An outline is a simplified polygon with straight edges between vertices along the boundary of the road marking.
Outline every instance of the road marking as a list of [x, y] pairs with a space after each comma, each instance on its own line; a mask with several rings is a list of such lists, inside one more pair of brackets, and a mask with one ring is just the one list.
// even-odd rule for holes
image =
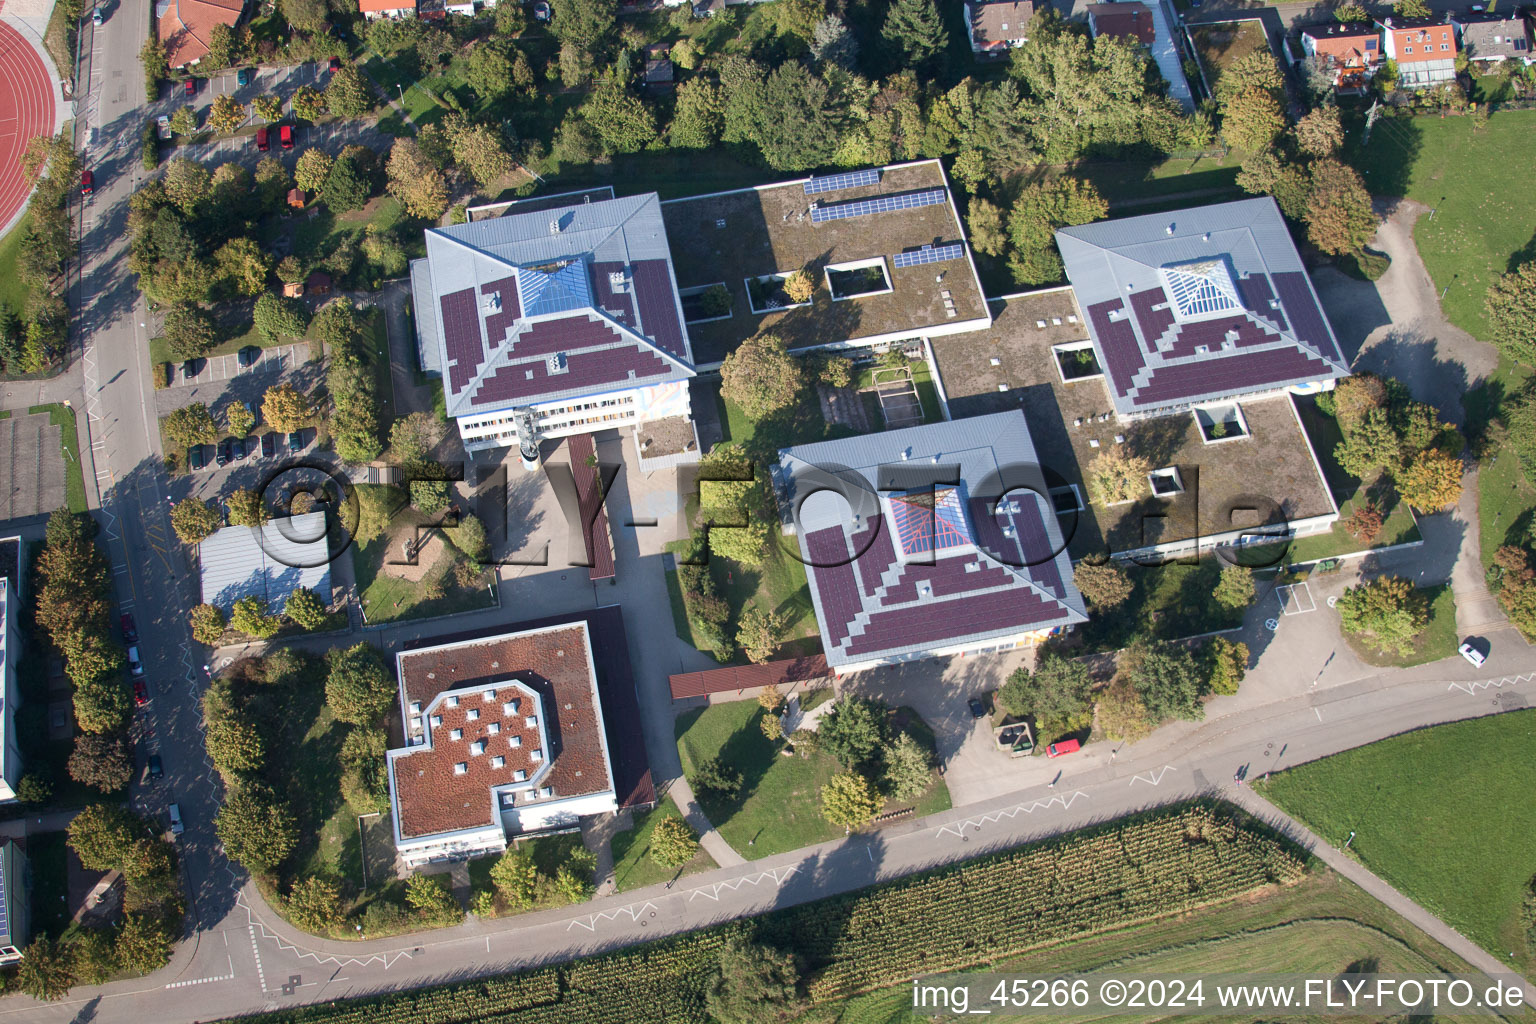
[[257, 940], [256, 931], [254, 925], [248, 925], [248, 931], [250, 935], [251, 943], [257, 969], [260, 988], [263, 994], [267, 994], [267, 989], [264, 978], [264, 970]]
[[621, 916], [628, 916], [633, 921], [639, 921], [639, 914], [647, 910], [655, 910], [654, 904], [647, 902], [637, 907], [633, 905], [627, 906], [611, 912], [607, 911], [590, 915], [586, 920], [576, 919], [568, 923], [568, 931], [577, 926], [585, 928], [590, 932], [595, 932], [595, 927], [599, 921], [612, 921]]
[[1319, 722], [1323, 721], [1320, 713], [1320, 709], [1313, 705], [1313, 709]]
[[1067, 810], [1078, 797], [1086, 798], [1087, 794], [1081, 791], [1076, 791], [1069, 797], [1056, 796], [1044, 801], [1037, 800], [1017, 805], [1011, 809], [995, 812], [977, 818], [967, 819], [960, 823], [938, 827], [935, 835], [942, 835], [948, 833], [963, 839], [964, 830], [973, 827], [978, 830], [985, 824], [995, 823], [1004, 818], [1014, 818], [1020, 813], [1031, 814], [1038, 810], [1058, 806]]
[[[1284, 615], [1302, 614], [1315, 611], [1316, 605], [1309, 586], [1306, 582], [1295, 584], [1277, 586], [1276, 593]], [[1306, 607], [1301, 607], [1304, 599]]]
[[1162, 768], [1135, 775], [1129, 782], [1132, 787], [1139, 781], [1157, 787], [1168, 772], [1177, 770], [1174, 766], [1166, 765]]
[[[364, 957], [340, 957], [320, 954], [300, 948], [285, 941], [275, 933], [270, 931], [254, 913], [241, 895], [237, 897], [236, 904], [246, 911], [252, 935], [253, 949], [255, 944], [256, 930], [260, 929], [261, 937], [274, 943], [279, 950], [292, 954], [298, 958], [311, 960], [317, 964], [333, 964], [339, 967], [352, 966], [364, 967], [375, 964], [382, 965], [386, 971], [402, 958], [409, 958], [412, 954], [407, 950], [389, 951]], [[234, 874], [233, 867], [226, 865], [226, 869], [233, 880]], [[204, 762], [211, 766], [211, 762], [205, 755]], [[258, 953], [257, 961], [260, 972], [260, 958]], [[264, 981], [261, 989], [266, 992]]]
[[1453, 690], [1460, 690], [1470, 695], [1476, 695], [1475, 690], [1487, 688], [1501, 688], [1506, 685], [1513, 686], [1536, 678], [1536, 673], [1528, 673], [1512, 677], [1506, 677], [1496, 680], [1487, 680], [1468, 683], [1454, 682], [1450, 683], [1448, 689]]
[[229, 961], [229, 973], [225, 975], [186, 980], [169, 983], [164, 988], [171, 989], [199, 985], [209, 983], [233, 980], [236, 976], [234, 971], [231, 957]]
[[766, 878], [772, 879], [775, 885], [781, 886], [784, 880], [796, 871], [795, 865], [784, 869], [771, 869], [730, 881], [726, 881], [699, 888], [689, 892], [689, 902], [701, 895], [718, 902], [720, 891], [724, 889], [735, 891], [746, 885], [758, 885]]

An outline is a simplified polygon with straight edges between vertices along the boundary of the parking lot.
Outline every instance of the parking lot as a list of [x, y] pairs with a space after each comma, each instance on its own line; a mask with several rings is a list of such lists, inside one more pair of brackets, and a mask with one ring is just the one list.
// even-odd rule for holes
[[280, 374], [305, 362], [309, 354], [309, 343], [277, 346], [259, 350], [259, 354], [250, 365], [241, 366], [238, 353], [213, 356], [192, 360], [196, 373], [188, 378], [185, 373], [185, 363], [176, 365], [173, 387], [193, 386], [231, 379], [242, 375], [260, 372]]

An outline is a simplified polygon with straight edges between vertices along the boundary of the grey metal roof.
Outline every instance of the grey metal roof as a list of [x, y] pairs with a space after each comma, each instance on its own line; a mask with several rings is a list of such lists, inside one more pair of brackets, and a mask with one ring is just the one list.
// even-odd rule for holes
[[199, 544], [203, 603], [214, 604], [228, 614], [236, 601], [253, 594], [266, 599], [270, 613], [281, 613], [294, 589], [309, 588], [328, 604], [331, 596], [330, 553], [328, 549], [325, 513], [317, 511], [294, 517], [271, 520], [261, 527], [231, 526], [220, 530]]
[[[1168, 410], [1347, 375], [1349, 369], [1274, 199], [1263, 197], [1060, 228], [1055, 235], [1070, 283], [1085, 314], [1100, 364], [1106, 369], [1111, 399], [1117, 411], [1126, 414]], [[1154, 337], [1147, 337], [1139, 315], [1128, 315], [1137, 350], [1118, 360], [1113, 345], [1106, 345], [1105, 323], [1093, 314], [1096, 306], [1119, 306], [1118, 313], [1131, 314], [1127, 304], [1132, 295], [1162, 289], [1163, 268], [1205, 261], [1220, 261], [1240, 287], [1251, 278], [1277, 300], [1284, 317], [1269, 317], [1269, 309], [1254, 310], [1244, 286], [1244, 317], [1260, 331], [1273, 336], [1267, 345], [1249, 345], [1230, 351], [1183, 352], [1178, 345], [1164, 345], [1174, 354], [1165, 354]], [[1226, 371], [1255, 368], [1260, 357], [1274, 363], [1289, 355], [1286, 369], [1310, 364], [1317, 370], [1281, 376]], [[1184, 380], [1176, 395], [1147, 386], [1159, 373]], [[1194, 385], [1196, 363], [1210, 368], [1210, 388]], [[1139, 398], [1138, 387], [1150, 393]]]
[[442, 342], [439, 329], [439, 316], [433, 315], [433, 310], [436, 304], [431, 263], [427, 258], [421, 258], [410, 262], [410, 272], [414, 320], [418, 338], [418, 357], [421, 370], [425, 372], [442, 373]]
[[[794, 523], [828, 663], [833, 666], [917, 656], [931, 650], [980, 644], [988, 640], [1087, 621], [1083, 599], [1073, 583], [1070, 560], [1022, 412], [1012, 411], [782, 449], [773, 477], [785, 522]], [[921, 558], [899, 551], [906, 543], [880, 542], [877, 533], [892, 527], [881, 496], [897, 492], [930, 492], [940, 483], [956, 483], [965, 496], [971, 544], [955, 549], [934, 549]], [[874, 617], [916, 615], [922, 619], [922, 635], [873, 649], [860, 638], [879, 632]], [[812, 549], [815, 534], [836, 539], [835, 528], [847, 542], [855, 572], [831, 566]], [[995, 628], [973, 628], [1004, 607], [1030, 607], [1029, 620]], [[1005, 499], [990, 525], [979, 517], [977, 507], [985, 499]], [[936, 583], [924, 594], [922, 580], [946, 576], [947, 590]], [[1040, 558], [1030, 549], [1035, 544], [1047, 546], [1049, 554]]]

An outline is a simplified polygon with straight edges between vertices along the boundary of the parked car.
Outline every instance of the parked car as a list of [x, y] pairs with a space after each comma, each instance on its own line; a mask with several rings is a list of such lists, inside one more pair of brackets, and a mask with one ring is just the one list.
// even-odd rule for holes
[[159, 136], [163, 141], [172, 138], [172, 132], [170, 124], [170, 119], [168, 115], [161, 115], [156, 118], [156, 122]]
[[102, 10], [98, 7], [93, 9], [92, 14], [92, 22], [94, 26], [102, 26], [104, 18]]
[[143, 707], [149, 703], [149, 694], [147, 683], [144, 679], [138, 679], [134, 681], [133, 687], [135, 703], [137, 707]]
[[237, 70], [237, 85], [242, 87], [250, 85], [254, 76], [251, 68], [244, 67]]
[[280, 128], [280, 140], [281, 148], [285, 150], [292, 149], [294, 145], [292, 126], [283, 124]]
[[179, 806], [179, 804], [171, 803], [168, 809], [170, 821], [170, 829], [173, 835], [181, 835], [184, 831], [184, 825]]
[[335, 55], [329, 58], [329, 70], [335, 72], [341, 68], [341, 59]]
[[217, 466], [222, 467], [226, 465], [230, 460], [231, 452], [230, 439], [226, 438], [219, 442], [217, 447], [215, 461]]
[[157, 753], [149, 757], [148, 761], [149, 777], [153, 780], [159, 780], [163, 775], [163, 766], [161, 758]]
[[183, 362], [182, 367], [183, 381], [191, 381], [197, 374], [198, 368], [196, 359], [188, 359]]
[[136, 644], [139, 639], [133, 617], [127, 613], [120, 614], [120, 625], [123, 636], [124, 643], [129, 645]]
[[240, 438], [233, 438], [230, 443], [233, 457], [236, 461], [245, 459], [247, 454], [246, 447], [244, 440]]
[[975, 697], [970, 697], [967, 703], [970, 712], [975, 719], [979, 719], [985, 717], [987, 713], [984, 703], [979, 699]]
[[270, 147], [269, 129], [265, 127], [257, 128], [255, 135], [256, 146], [260, 152], [267, 152]]
[[1047, 750], [1047, 756], [1053, 758], [1074, 752], [1077, 752], [1080, 748], [1080, 742], [1075, 739], [1069, 739], [1050, 744]]
[[295, 431], [289, 434], [288, 440], [290, 452], [295, 453], [301, 452], [304, 448], [304, 444], [302, 436], [302, 431]]
[[194, 444], [189, 449], [188, 457], [191, 470], [195, 471], [199, 471], [203, 469], [205, 465], [205, 458], [202, 444]]
[[184, 84], [184, 94], [189, 97], [194, 96], [197, 91], [197, 79], [189, 77]]
[[276, 450], [276, 434], [271, 432], [261, 435], [261, 448], [262, 456], [266, 458], [271, 458], [275, 456]]
[[[255, 346], [245, 346], [240, 349], [237, 354], [237, 362], [240, 367], [249, 367], [253, 365], [258, 361], [261, 351], [259, 347]], [[249, 402], [245, 404], [250, 408]], [[261, 148], [266, 149], [265, 144]], [[260, 131], [264, 132], [265, 128]]]
[[94, 176], [93, 171], [89, 169], [82, 170], [81, 183], [81, 195], [88, 196], [92, 194], [94, 190]]
[[550, 22], [552, 15], [552, 10], [549, 3], [544, 0], [538, 0], [533, 7], [533, 11], [535, 19], [540, 22]]
[[1487, 655], [1480, 650], [1469, 640], [1462, 643], [1458, 648], [1458, 653], [1473, 666], [1481, 666], [1486, 660]]
[[144, 669], [140, 657], [139, 652], [136, 646], [128, 646], [127, 651], [127, 660], [130, 673], [134, 677], [142, 677], [144, 673]]

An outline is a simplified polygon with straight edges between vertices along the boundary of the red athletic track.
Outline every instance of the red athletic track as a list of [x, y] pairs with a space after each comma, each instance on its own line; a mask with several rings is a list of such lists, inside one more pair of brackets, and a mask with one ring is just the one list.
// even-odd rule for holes
[[[52, 135], [55, 124], [55, 86], [38, 54], [24, 37], [7, 24], [0, 22], [0, 230], [25, 203], [31, 191], [31, 182], [23, 173], [21, 159], [29, 140], [36, 135]], [[0, 268], [0, 273], [10, 273], [13, 268]]]

